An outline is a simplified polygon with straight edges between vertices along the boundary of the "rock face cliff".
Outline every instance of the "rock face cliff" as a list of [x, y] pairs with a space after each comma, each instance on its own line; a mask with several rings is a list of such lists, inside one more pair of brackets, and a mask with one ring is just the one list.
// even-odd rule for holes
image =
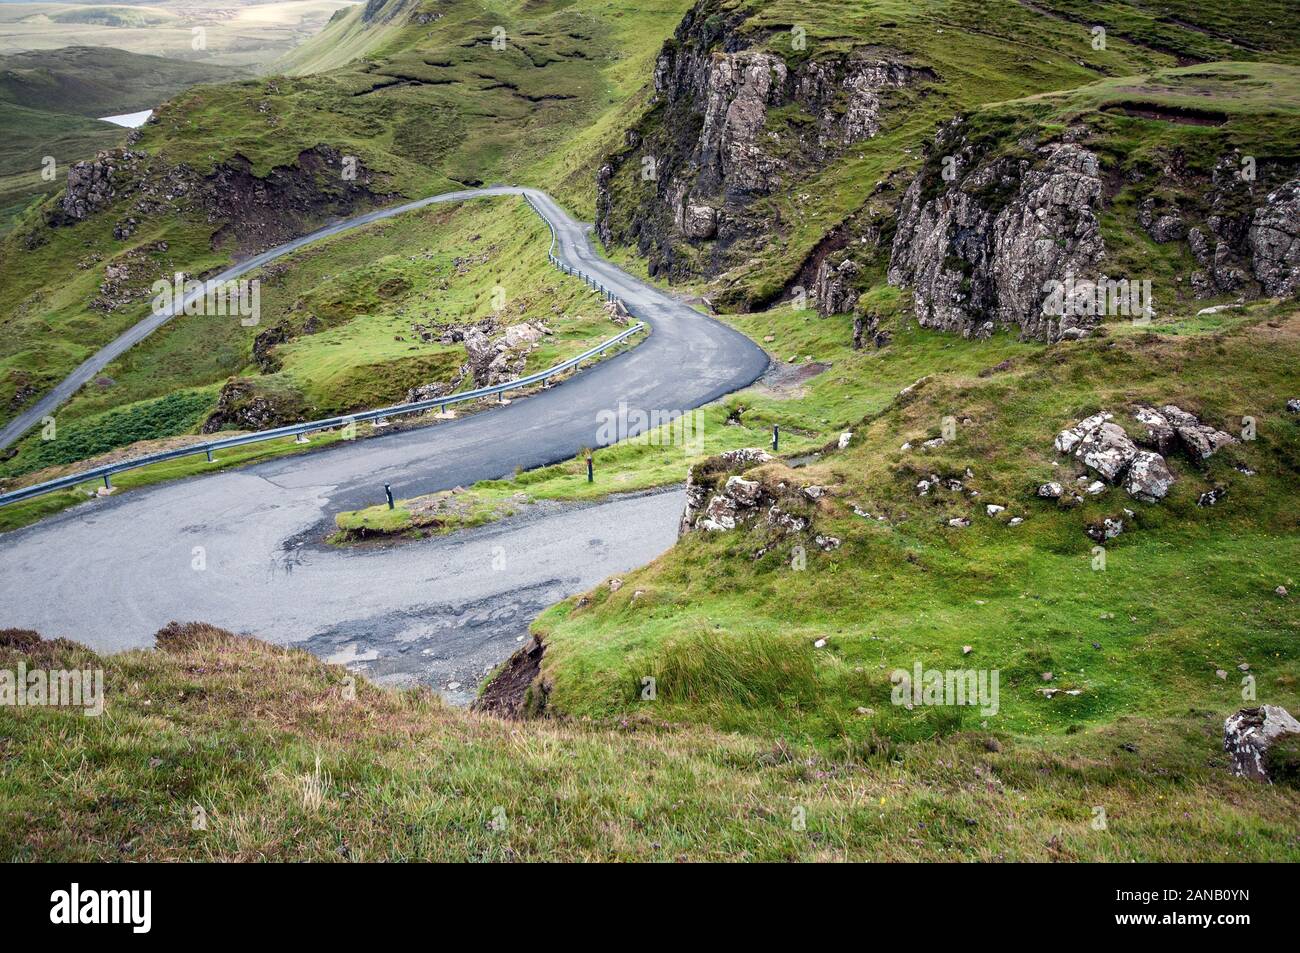
[[[1135, 198], [1136, 222], [1156, 244], [1185, 242], [1198, 268], [1187, 273], [1187, 287], [1194, 297], [1295, 295], [1300, 289], [1300, 182], [1285, 168], [1269, 168], [1275, 188], [1241, 175], [1242, 156], [1222, 155], [1209, 175], [1195, 175], [1177, 150], [1165, 158], [1163, 166], [1148, 171], [1104, 169], [1085, 125], [1071, 126], [1057, 139], [1022, 130], [976, 131], [960, 116], [939, 130], [924, 165], [910, 185], [899, 208], [888, 273], [889, 283], [913, 289], [916, 318], [920, 325], [981, 338], [1001, 326], [1019, 327], [1022, 337], [1047, 342], [1085, 336], [1108, 315], [1116, 316], [1115, 301], [1104, 301], [1102, 290], [1127, 281], [1126, 289], [1149, 275], [1108, 274], [1107, 248], [1100, 220], [1113, 194], [1122, 189]], [[1150, 302], [1131, 302], [1118, 310], [1119, 317], [1142, 318]], [[829, 273], [823, 277], [832, 293], [839, 274]], [[1167, 297], [1183, 293], [1167, 285], [1158, 290]]]
[[239, 254], [251, 253], [296, 237], [319, 222], [391, 200], [396, 196], [374, 190], [375, 176], [359, 161], [344, 174], [344, 157], [332, 146], [320, 145], [300, 152], [292, 164], [274, 167], [264, 176], [255, 175], [248, 160], [237, 153], [205, 176], [185, 164], [171, 165], [144, 152], [127, 149], [99, 153], [95, 159], [77, 163], [68, 170], [66, 190], [45, 217], [50, 228], [74, 225], [95, 214], [114, 212], [120, 216], [114, 227], [115, 240], [129, 241], [143, 221], [188, 213], [213, 225], [212, 247], [231, 247]]
[[879, 133], [893, 92], [934, 79], [931, 71], [907, 63], [902, 56], [876, 49], [796, 57], [789, 36], [745, 31], [745, 13], [729, 13], [715, 0], [700, 0], [661, 51], [654, 72], [654, 98], [649, 114], [626, 134], [626, 148], [609, 158], [598, 173], [597, 228], [605, 244], [633, 244], [647, 260], [650, 272], [676, 278], [716, 275], [760, 250], [779, 226], [760, 202], [764, 196], [791, 189], [853, 145]]
[[1255, 210], [1247, 236], [1255, 276], [1267, 294], [1276, 297], [1300, 295], [1300, 179], [1293, 179], [1267, 195], [1264, 204]]
[[1072, 276], [1082, 281], [1097, 280], [1106, 251], [1098, 218], [1103, 191], [1099, 158], [1079, 142], [1056, 142], [1038, 146], [1023, 143], [1009, 155], [999, 151], [990, 156], [971, 137], [965, 123], [959, 119], [939, 130], [929, 161], [909, 187], [900, 208], [889, 270], [890, 284], [911, 286], [919, 324], [976, 338], [989, 335], [999, 325], [1019, 326], [1024, 337], [1048, 341], [1086, 335], [1098, 317], [1065, 307], [1060, 314], [1044, 313], [1045, 284]]
[[1165, 182], [1199, 193], [1200, 201], [1185, 209], [1150, 198], [1139, 207], [1139, 222], [1156, 243], [1186, 242], [1199, 268], [1189, 276], [1195, 295], [1205, 298], [1228, 294], [1286, 297], [1300, 291], [1300, 179], [1277, 181], [1277, 168], [1258, 170], [1273, 173], [1271, 184], [1243, 173], [1243, 156], [1234, 153], [1220, 157], [1206, 181], [1200, 181], [1187, 170], [1184, 156], [1174, 153], [1161, 171]]

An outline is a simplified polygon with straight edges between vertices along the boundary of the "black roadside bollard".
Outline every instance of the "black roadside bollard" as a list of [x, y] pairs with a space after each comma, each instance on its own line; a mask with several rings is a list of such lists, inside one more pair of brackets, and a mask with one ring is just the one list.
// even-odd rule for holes
[[779, 426], [774, 424], [773, 429], [772, 444], [774, 452], [779, 451], [779, 439], [780, 435]]
[[589, 483], [594, 482], [594, 467], [593, 456], [589, 453], [586, 458], [587, 470], [587, 478]]
[[395, 508], [394, 499], [390, 484], [385, 484], [385, 491], [388, 507], [391, 511]]

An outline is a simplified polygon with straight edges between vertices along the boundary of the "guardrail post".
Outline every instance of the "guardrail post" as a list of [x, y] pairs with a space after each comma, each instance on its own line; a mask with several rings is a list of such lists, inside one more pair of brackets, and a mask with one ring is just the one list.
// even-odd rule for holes
[[395, 507], [394, 498], [391, 488], [391, 485], [386, 483], [384, 486], [388, 509], [392, 511]]
[[105, 474], [103, 478], [105, 489], [112, 489], [111, 479], [111, 475]]
[[588, 452], [586, 459], [587, 469], [587, 481], [590, 483], [594, 482], [594, 467], [593, 456], [591, 452]]
[[206, 459], [208, 463], [214, 462], [212, 451], [210, 449], [205, 451], [206, 455]]

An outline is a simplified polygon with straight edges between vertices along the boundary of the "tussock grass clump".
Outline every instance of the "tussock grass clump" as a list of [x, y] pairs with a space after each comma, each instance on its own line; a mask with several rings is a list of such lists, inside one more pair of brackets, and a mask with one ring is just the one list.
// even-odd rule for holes
[[703, 628], [670, 638], [646, 660], [647, 673], [655, 678], [659, 694], [669, 702], [731, 704], [747, 706], [795, 707], [816, 697], [818, 687], [811, 645], [788, 636], [774, 633], [730, 633]]

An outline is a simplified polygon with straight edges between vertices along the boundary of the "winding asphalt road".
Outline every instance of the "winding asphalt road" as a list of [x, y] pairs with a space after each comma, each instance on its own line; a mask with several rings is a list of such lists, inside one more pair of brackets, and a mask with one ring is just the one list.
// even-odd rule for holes
[[[336, 512], [380, 502], [385, 482], [403, 498], [569, 459], [583, 447], [598, 446], [601, 412], [626, 407], [647, 411], [687, 411], [753, 382], [766, 368], [769, 358], [747, 338], [627, 274], [593, 252], [588, 227], [570, 218], [546, 193], [507, 186], [441, 195], [344, 221], [242, 263], [219, 277], [233, 278], [318, 239], [436, 202], [525, 193], [556, 231], [558, 258], [596, 277], [653, 329], [648, 340], [548, 390], [484, 413], [158, 486], [90, 502], [0, 538], [0, 624], [74, 638], [104, 652], [151, 645], [153, 633], [170, 619], [198, 619], [281, 643], [300, 643], [327, 657], [397, 680], [420, 680], [442, 688], [454, 680], [468, 693], [485, 668], [505, 657], [541, 607], [648, 561], [672, 545], [682, 502], [680, 490], [577, 508], [544, 507], [528, 516], [454, 537], [364, 552], [331, 552], [313, 543]], [[163, 320], [151, 318], [96, 355], [26, 415], [34, 422]]]

